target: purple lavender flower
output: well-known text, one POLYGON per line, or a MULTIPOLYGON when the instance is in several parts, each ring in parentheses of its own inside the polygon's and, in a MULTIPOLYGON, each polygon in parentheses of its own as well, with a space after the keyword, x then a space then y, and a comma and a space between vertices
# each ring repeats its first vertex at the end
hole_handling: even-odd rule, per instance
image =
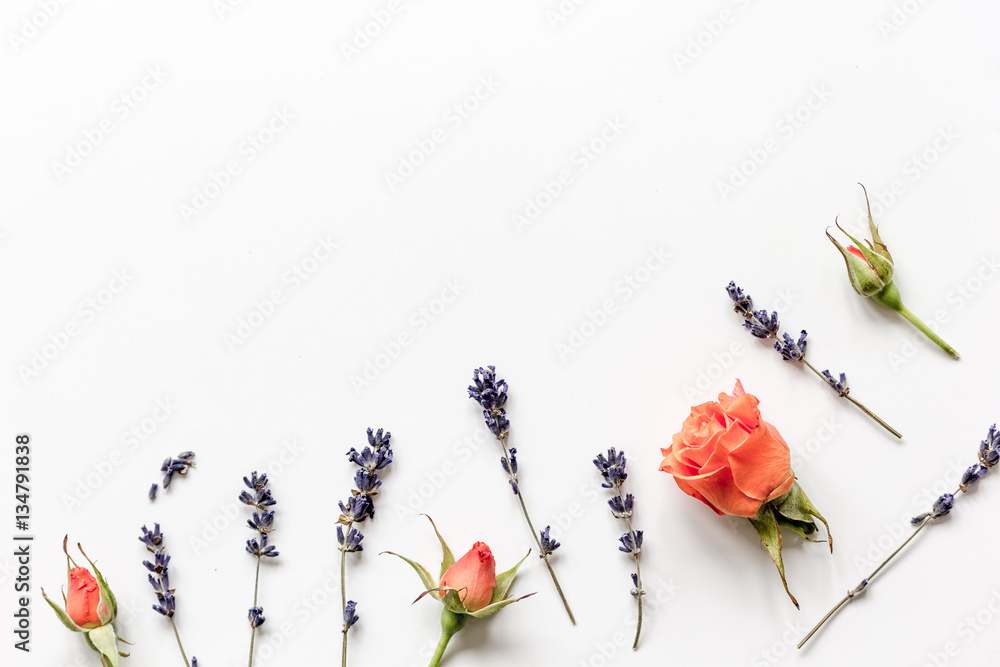
MULTIPOLYGON (((625 522, 627 532, 621 535, 619 550, 631 556, 635 564, 635 573, 631 574, 633 582, 632 596, 636 598, 638 607, 637 629, 632 649, 637 649, 642 623, 642 597, 644 593, 641 584, 639 557, 643 540, 643 530, 633 530, 631 522, 634 506, 634 497, 631 493, 623 495, 622 490, 623 485, 628 476, 626 472, 627 460, 624 451, 619 451, 614 448, 609 448, 606 453, 599 453, 593 461, 603 479, 602 487, 612 490, 612 496, 607 503, 613 516, 625 522)), ((731 283, 731 295, 736 303, 739 299, 746 298, 749 303, 749 298, 731 283)))

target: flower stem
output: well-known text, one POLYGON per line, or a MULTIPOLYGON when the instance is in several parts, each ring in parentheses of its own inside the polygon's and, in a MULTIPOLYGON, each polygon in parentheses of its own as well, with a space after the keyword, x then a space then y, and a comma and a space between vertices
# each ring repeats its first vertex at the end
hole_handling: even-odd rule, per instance
MULTIPOLYGON (((555 573, 548 559, 548 555, 544 553, 539 537, 534 527, 527 510, 523 495, 518 485, 516 494, 518 498, 523 514, 533 538, 540 552, 540 556, 544 561, 557 592, 563 604, 572 624, 576 624, 575 618, 572 612, 555 573)), ((509 455, 504 437, 497 437, 498 440, 503 450, 503 455, 509 466, 509 455)), ((513 474, 511 473, 512 483, 513 481, 513 474)))
MULTIPOLYGON (((920 523, 907 539, 894 551, 866 578, 855 588, 849 591, 816 625, 800 642, 797 647, 801 649, 804 644, 845 604, 863 591, 877 574, 898 554, 908 545, 925 526, 929 524, 933 517, 929 514, 920 523)), ((956 495, 964 490, 961 487, 952 495, 956 495)))
POLYGON ((188 661, 173 617, 171 615, 170 619, 174 634, 180 651, 183 659, 185 663, 186 667, 190 667, 190 663, 188 661))
POLYGON ((936 334, 907 308, 901 304, 898 311, 902 315, 925 335, 952 357, 958 359, 960 354, 936 334))
MULTIPOLYGON (((347 602, 346 593, 346 551, 341 549, 341 563, 340 572, 341 584, 342 606, 342 610, 346 609, 347 602)), ((342 667, 347 667, 347 651, 348 629, 346 622, 343 630, 342 651, 342 667)))
MULTIPOLYGON (((846 398, 860 409, 867 415, 888 431, 898 438, 902 438, 901 434, 860 402, 849 395, 849 388, 839 395, 846 398)), ((824 380, 825 383, 829 384, 825 376, 813 366, 803 357, 802 362, 819 377, 824 380)))
POLYGON ((467 619, 466 614, 456 614, 445 608, 442 611, 441 623, 442 625, 442 634, 438 644, 429 664, 429 667, 438 667, 445 651, 452 637, 465 626, 467 619))
MULTIPOLYGON (((259 586, 259 580, 261 557, 258 553, 257 558, 257 563, 255 579, 255 583, 253 607, 257 607, 259 586)), ((251 637, 249 653, 248 667, 252 667, 254 655, 254 647, 256 627, 251 626, 251 637)))
MULTIPOLYGON (((642 597, 644 594, 639 563, 639 554, 634 552, 633 556, 636 567, 636 585, 638 610, 637 613, 637 626, 636 633, 632 649, 637 650, 640 635, 642 626, 642 597)), ((625 519, 628 530, 633 540, 633 544, 635 544, 635 534, 632 528, 630 518, 626 517, 625 519)), ((619 490, 619 496, 621 496, 620 488, 619 490)))

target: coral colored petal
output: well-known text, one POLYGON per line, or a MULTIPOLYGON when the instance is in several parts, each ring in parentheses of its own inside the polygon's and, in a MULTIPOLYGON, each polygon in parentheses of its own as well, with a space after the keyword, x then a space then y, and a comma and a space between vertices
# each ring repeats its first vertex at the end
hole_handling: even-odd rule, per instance
POLYGON ((712 506, 718 508, 724 513, 738 516, 751 517, 756 516, 761 503, 759 499, 752 498, 741 492, 734 482, 732 474, 728 469, 723 468, 706 475, 684 478, 685 482, 705 497, 705 501, 712 506))
POLYGON ((730 465, 735 484, 745 494, 760 501, 772 496, 773 492, 784 484, 791 474, 790 454, 787 444, 773 427, 764 422, 745 442, 731 451, 729 455, 730 465))
POLYGON ((694 498, 701 501, 719 515, 724 515, 725 513, 720 510, 710 502, 700 493, 683 480, 675 476, 674 480, 678 487, 684 492, 694 498))
POLYGON ((728 406, 726 412, 729 417, 742 423, 750 430, 754 429, 760 420, 760 413, 758 408, 759 400, 753 395, 745 394, 737 398, 728 406))
POLYGON ((867 263, 867 260, 862 252, 858 248, 853 245, 849 245, 847 249, 849 252, 867 263))

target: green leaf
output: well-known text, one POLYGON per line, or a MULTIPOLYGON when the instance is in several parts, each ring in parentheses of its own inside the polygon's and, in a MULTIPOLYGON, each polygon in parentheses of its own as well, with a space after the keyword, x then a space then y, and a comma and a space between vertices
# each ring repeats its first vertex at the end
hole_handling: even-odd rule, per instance
POLYGON ((817 530, 812 517, 818 518, 825 525, 828 536, 828 543, 832 554, 833 548, 833 542, 828 523, 809 499, 798 483, 794 482, 792 488, 788 493, 772 502, 771 504, 778 515, 778 521, 784 525, 780 519, 784 517, 792 521, 811 525, 813 529, 803 533, 792 524, 787 525, 806 537, 817 530))
POLYGON ((516 575, 517 571, 520 566, 531 552, 530 548, 528 552, 515 566, 506 571, 496 575, 496 586, 493 591, 490 604, 494 604, 504 599, 516 575))
POLYGON ((416 562, 403 556, 390 551, 386 551, 381 553, 392 555, 397 557, 409 564, 417 573, 421 580, 424 586, 426 591, 431 591, 436 589, 436 583, 432 581, 429 573, 423 566, 416 562))
POLYGON ((756 517, 748 519, 754 527, 777 568, 786 592, 795 606, 799 609, 799 604, 788 588, 781 553, 782 544, 779 527, 773 509, 769 503, 764 503, 761 507, 756 517))
POLYGON ((509 605, 535 595, 535 593, 531 593, 517 598, 508 598, 491 604, 474 612, 468 612, 468 615, 478 618, 483 618, 491 615, 503 608, 509 605))
POLYGON ((72 621, 64 610, 50 599, 42 588, 42 594, 45 601, 50 605, 57 615, 60 621, 69 629, 75 632, 86 632, 86 630, 78 626, 72 621))
POLYGON ((444 577, 447 570, 455 561, 455 559, 452 552, 439 532, 433 520, 429 515, 423 515, 429 520, 440 543, 443 552, 441 569, 439 579, 444 577))
POLYGON ((118 651, 115 632, 112 625, 110 623, 100 627, 90 630, 87 634, 88 641, 102 656, 109 667, 118 667, 118 651))

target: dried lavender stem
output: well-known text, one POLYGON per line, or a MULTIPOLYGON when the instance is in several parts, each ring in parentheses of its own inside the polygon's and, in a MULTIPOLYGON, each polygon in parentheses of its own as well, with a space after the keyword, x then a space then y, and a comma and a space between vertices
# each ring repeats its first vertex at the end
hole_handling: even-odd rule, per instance
MULTIPOLYGON (((902 435, 864 405, 849 395, 849 388, 839 395, 847 399, 863 411, 867 415, 895 436, 901 439, 902 435)), ((827 378, 813 366, 804 358, 801 361, 827 384, 827 378)))
POLYGON ((190 667, 190 664, 187 658, 173 617, 170 617, 170 620, 176 640, 186 666, 190 667))
MULTIPOLYGON (((867 587, 871 581, 891 560, 905 548, 910 541, 914 539, 923 528, 930 523, 933 517, 929 514, 921 522, 906 540, 881 563, 869 576, 862 580, 858 587, 848 592, 843 599, 832 608, 800 642, 797 646, 798 650, 832 617, 837 610, 867 587)), ((952 496, 956 495, 964 490, 961 486, 952 496)))
MULTIPOLYGON (((555 573, 542 546, 529 515, 520 487, 518 485, 516 494, 518 498, 523 514, 533 538, 537 545, 542 559, 544 561, 557 592, 562 602, 572 624, 576 624, 575 618, 570 607, 555 573)), ((507 446, 505 441, 505 437, 498 437, 497 439, 502 448, 505 460, 510 470, 510 459, 507 446)), ((513 482, 513 472, 509 473, 513 482)))

